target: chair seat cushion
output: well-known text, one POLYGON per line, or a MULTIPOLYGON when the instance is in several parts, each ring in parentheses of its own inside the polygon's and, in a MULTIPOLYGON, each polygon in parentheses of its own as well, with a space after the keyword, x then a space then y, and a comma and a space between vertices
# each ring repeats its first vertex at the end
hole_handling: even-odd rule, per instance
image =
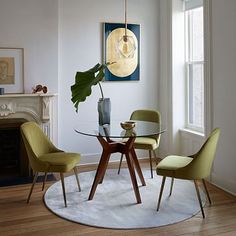
POLYGON ((69 171, 74 168, 75 165, 79 162, 80 158, 80 154, 76 153, 58 152, 54 153, 50 153, 43 155, 39 157, 39 160, 45 162, 49 164, 49 167, 48 172, 65 172, 69 171))
MULTIPOLYGON (((136 137, 134 144, 134 148, 137 149, 154 150, 158 148, 158 144, 156 140, 156 139, 148 137, 136 137)), ((126 142, 129 139, 126 139, 122 140, 126 142)))
POLYGON ((158 175, 169 176, 175 176, 175 171, 188 165, 188 164, 194 159, 190 157, 182 156, 171 155, 166 157, 161 161, 160 161, 156 168, 156 171, 158 175))

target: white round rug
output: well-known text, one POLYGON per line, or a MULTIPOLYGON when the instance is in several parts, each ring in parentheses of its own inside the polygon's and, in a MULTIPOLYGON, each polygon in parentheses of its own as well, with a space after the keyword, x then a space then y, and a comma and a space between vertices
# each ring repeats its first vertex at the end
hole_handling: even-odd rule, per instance
MULTIPOLYGON (((65 184, 67 200, 67 208, 64 207, 64 203, 61 185, 60 181, 53 184, 46 192, 44 196, 44 200, 46 205, 52 212, 61 217, 71 221, 92 226, 117 229, 127 229, 148 228, 166 225, 182 221, 191 217, 199 212, 200 208, 193 182, 185 180, 175 180, 171 197, 169 198, 170 178, 167 178, 159 211, 156 211, 157 204, 161 183, 162 177, 154 174, 154 178, 150 179, 150 170, 143 170, 143 174, 146 182, 146 186, 142 186, 139 180, 139 187, 142 203, 137 205, 128 169, 121 169, 120 175, 117 174, 117 170, 108 169, 106 173, 103 183, 98 185, 93 200, 88 201, 88 198, 95 174, 95 171, 89 172, 84 172, 79 174, 82 191, 80 193, 74 175, 65 178, 65 184)), ((203 206, 205 203, 205 194, 200 190, 203 206)))

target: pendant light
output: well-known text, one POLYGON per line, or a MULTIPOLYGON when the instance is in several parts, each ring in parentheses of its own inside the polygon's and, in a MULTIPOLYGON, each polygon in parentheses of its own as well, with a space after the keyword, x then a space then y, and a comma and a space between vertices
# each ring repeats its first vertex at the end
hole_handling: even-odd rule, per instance
POLYGON ((128 35, 127 22, 127 0, 124 0, 125 9, 124 13, 125 19, 125 27, 124 34, 118 41, 118 46, 117 44, 118 50, 118 51, 121 57, 126 58, 132 58, 134 57, 134 53, 136 49, 135 41, 133 37, 130 35, 128 35))

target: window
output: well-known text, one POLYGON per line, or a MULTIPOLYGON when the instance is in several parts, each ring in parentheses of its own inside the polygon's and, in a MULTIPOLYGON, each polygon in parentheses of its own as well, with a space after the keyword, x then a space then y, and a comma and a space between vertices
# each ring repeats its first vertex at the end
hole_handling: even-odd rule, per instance
POLYGON ((190 129, 202 132, 204 132, 204 44, 203 15, 203 6, 198 6, 185 10, 185 32, 186 38, 185 42, 186 48, 186 60, 187 94, 187 109, 186 126, 190 129))

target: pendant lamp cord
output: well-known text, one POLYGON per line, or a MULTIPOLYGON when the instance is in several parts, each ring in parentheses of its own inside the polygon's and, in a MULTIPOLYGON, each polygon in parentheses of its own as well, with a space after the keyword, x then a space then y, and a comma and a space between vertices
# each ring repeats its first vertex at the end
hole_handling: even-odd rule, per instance
POLYGON ((127 36, 127 0, 125 0, 125 36, 127 36))

